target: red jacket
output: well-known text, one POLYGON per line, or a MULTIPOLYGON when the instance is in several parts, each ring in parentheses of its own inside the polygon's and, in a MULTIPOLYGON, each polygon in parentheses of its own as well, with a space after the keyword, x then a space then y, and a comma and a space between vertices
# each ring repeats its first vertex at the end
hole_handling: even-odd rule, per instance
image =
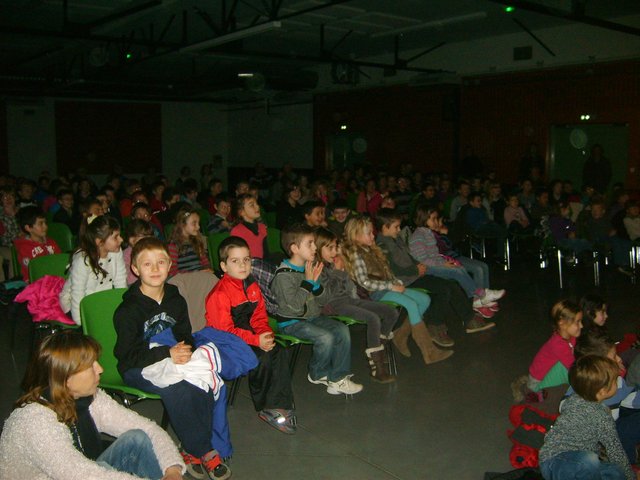
POLYGON ((258 347, 260 334, 272 331, 268 323, 268 319, 264 301, 261 291, 256 281, 250 276, 243 281, 225 274, 208 295, 205 304, 206 311, 205 316, 208 326, 237 335, 249 345, 258 347))
POLYGON ((25 282, 29 282, 28 266, 29 262, 34 258, 45 255, 62 253, 56 242, 53 239, 47 238, 44 243, 38 242, 29 238, 21 237, 14 240, 14 245, 17 252, 18 261, 21 266, 22 275, 25 282))

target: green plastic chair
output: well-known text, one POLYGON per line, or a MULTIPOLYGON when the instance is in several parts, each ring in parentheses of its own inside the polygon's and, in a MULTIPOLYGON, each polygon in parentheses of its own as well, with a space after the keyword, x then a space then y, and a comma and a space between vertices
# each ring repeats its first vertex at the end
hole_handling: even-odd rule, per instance
POLYGON ((200 229, 202 233, 206 235, 208 231, 208 226, 210 219, 210 214, 208 210, 203 208, 201 208, 196 210, 200 218, 200 229))
MULTIPOLYGON (((102 350, 99 361, 104 370, 100 380, 100 387, 118 396, 127 408, 142 400, 149 399, 160 400, 160 395, 146 392, 126 385, 117 369, 117 360, 113 352, 117 337, 113 322, 113 317, 116 309, 122 302, 122 296, 127 291, 126 287, 97 292, 83 298, 80 304, 80 310, 83 332, 92 337, 101 344, 102 350)), ((166 429, 168 418, 164 409, 161 426, 166 429)))
POLYGON ((54 254, 37 257, 31 260, 28 265, 29 278, 29 282, 32 283, 46 275, 52 275, 67 278, 66 270, 70 260, 70 253, 62 253, 60 254, 54 254))
POLYGON ((268 212, 264 212, 262 216, 262 219, 267 226, 268 226, 270 230, 272 228, 276 228, 276 213, 275 211, 272 211, 268 212))
POLYGON ((164 236, 167 242, 169 242, 171 240, 171 236, 173 231, 175 227, 175 224, 171 223, 170 223, 165 226, 164 227, 164 236))
POLYGON ((274 332, 276 341, 283 346, 292 348, 292 353, 289 362, 290 373, 293 375, 299 354, 302 345, 313 345, 313 342, 307 339, 285 334, 280 332, 278 323, 276 319, 270 316, 268 317, 269 325, 274 332))
POLYGON ((219 232, 210 234, 207 238, 208 251, 211 268, 215 271, 219 270, 220 268, 219 264, 218 249, 223 240, 230 236, 229 232, 219 232))
POLYGON ((66 224, 53 222, 48 225, 48 231, 47 236, 53 239, 58 245, 62 252, 70 252, 74 249, 75 245, 74 237, 70 229, 66 224))
POLYGON ((267 233, 267 242, 269 250, 271 254, 279 252, 283 252, 281 244, 281 231, 274 227, 269 227, 267 233))
POLYGON ((13 267, 13 271, 12 273, 13 277, 18 277, 22 278, 21 269, 21 265, 19 264, 17 250, 13 244, 11 246, 11 251, 13 267))

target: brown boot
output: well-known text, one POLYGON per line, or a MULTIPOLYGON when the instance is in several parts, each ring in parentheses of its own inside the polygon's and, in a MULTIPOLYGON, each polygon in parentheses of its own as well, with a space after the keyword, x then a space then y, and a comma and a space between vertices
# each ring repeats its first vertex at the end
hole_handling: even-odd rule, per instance
POLYGON ((395 376, 390 375, 384 362, 384 347, 382 346, 373 348, 369 348, 364 351, 368 359, 371 372, 370 373, 372 380, 381 383, 390 383, 396 380, 395 376))
POLYGON ((404 318, 404 322, 402 322, 400 328, 394 331, 392 341, 395 346, 402 355, 406 357, 410 357, 411 353, 408 346, 408 339, 411 332, 411 326, 407 316, 405 314, 404 318))
POLYGON ((423 321, 419 323, 411 326, 411 333, 416 344, 417 344, 421 351, 425 364, 429 364, 438 362, 444 360, 449 357, 454 353, 453 350, 441 350, 432 344, 432 338, 428 331, 423 321))

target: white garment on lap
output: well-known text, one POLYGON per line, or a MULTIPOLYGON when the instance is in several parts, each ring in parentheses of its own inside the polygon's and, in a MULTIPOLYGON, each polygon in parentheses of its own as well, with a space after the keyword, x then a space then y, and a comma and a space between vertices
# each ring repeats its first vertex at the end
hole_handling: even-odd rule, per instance
POLYGON ((141 373, 144 378, 160 388, 164 388, 184 380, 207 392, 212 389, 216 400, 218 399, 221 387, 224 383, 219 374, 221 370, 221 361, 219 352, 216 346, 210 342, 196 349, 193 353, 189 362, 185 364, 175 364, 170 357, 164 359, 144 368, 141 373))

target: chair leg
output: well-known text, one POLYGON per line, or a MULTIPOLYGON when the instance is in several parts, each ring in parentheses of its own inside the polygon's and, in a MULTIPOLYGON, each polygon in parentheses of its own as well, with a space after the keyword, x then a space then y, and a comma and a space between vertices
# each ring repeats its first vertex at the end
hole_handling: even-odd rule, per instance
POLYGON ((510 242, 508 237, 506 237, 505 240, 505 270, 508 271, 511 269, 511 263, 510 246, 510 242))
POLYGON ((294 376, 293 375, 297 361, 300 352, 301 346, 301 344, 297 344, 292 347, 292 352, 289 363, 289 367, 292 378, 294 376))
POLYGON ((393 375, 397 376, 397 365, 395 353, 393 346, 391 341, 387 341, 385 344, 386 353, 389 360, 389 372, 393 375))
POLYGON ((558 273, 559 277, 559 285, 560 289, 563 289, 563 283, 562 264, 563 258, 562 253, 560 249, 558 249, 557 252, 558 273))
POLYGON ((592 253, 593 257, 593 265, 594 281, 594 285, 599 287, 600 283, 600 273, 599 254, 596 250, 592 253))
POLYGON ((161 420, 161 428, 162 428, 166 431, 168 427, 169 423, 169 419, 168 414, 165 407, 164 408, 164 404, 162 404, 163 406, 163 412, 161 420))
POLYGON ((231 383, 228 393, 227 402, 227 406, 229 407, 233 406, 234 403, 242 380, 242 377, 236 377, 231 383))
POLYGON ((631 272, 631 283, 635 285, 637 280, 636 277, 637 256, 636 251, 637 246, 632 246, 630 252, 629 251, 629 256, 631 272))

